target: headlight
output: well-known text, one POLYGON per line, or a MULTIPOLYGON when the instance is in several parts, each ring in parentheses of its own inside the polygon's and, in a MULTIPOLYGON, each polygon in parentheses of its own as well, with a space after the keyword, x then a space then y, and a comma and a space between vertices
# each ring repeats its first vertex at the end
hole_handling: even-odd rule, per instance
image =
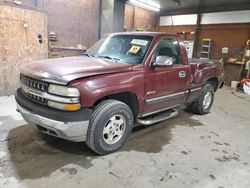
POLYGON ((76 88, 72 88, 64 86, 57 85, 53 84, 50 84, 48 90, 49 93, 63 96, 74 97, 79 97, 80 95, 80 93, 78 89, 76 88))
POLYGON ((80 109, 81 107, 81 105, 79 103, 75 104, 65 104, 52 101, 48 101, 47 105, 50 107, 66 111, 75 111, 80 109))

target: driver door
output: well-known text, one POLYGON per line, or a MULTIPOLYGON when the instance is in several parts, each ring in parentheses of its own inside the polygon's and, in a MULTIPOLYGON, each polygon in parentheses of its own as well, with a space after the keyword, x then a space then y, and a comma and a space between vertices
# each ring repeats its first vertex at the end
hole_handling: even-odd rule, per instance
POLYGON ((167 66, 155 67, 149 68, 145 76, 145 95, 144 116, 158 112, 163 110, 169 108, 175 107, 181 104, 185 96, 185 92, 188 87, 190 76, 190 66, 182 64, 181 53, 179 43, 176 39, 172 38, 162 38, 158 43, 155 49, 151 64, 155 62, 157 56, 167 56, 172 58, 173 62, 173 66, 167 66))

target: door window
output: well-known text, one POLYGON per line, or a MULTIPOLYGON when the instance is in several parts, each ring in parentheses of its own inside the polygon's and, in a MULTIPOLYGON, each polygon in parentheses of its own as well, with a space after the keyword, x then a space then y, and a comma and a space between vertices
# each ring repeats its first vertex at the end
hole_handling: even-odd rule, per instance
POLYGON ((153 58, 153 62, 155 61, 157 56, 167 56, 172 58, 174 64, 181 64, 181 60, 180 49, 178 41, 176 39, 166 38, 164 39, 162 39, 158 44, 154 52, 153 58))

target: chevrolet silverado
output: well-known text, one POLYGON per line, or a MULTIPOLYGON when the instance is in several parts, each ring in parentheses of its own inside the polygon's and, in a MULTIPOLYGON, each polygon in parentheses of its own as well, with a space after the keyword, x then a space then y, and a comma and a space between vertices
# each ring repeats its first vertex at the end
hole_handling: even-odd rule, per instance
POLYGON ((77 142, 85 141, 92 150, 101 155, 109 154, 121 148, 124 144, 131 132, 135 122, 144 125, 149 125, 177 116, 179 107, 188 104, 194 113, 203 115, 208 113, 213 103, 214 93, 220 86, 222 82, 223 68, 217 63, 209 60, 199 59, 188 60, 185 47, 181 39, 176 36, 164 33, 144 32, 126 32, 112 34, 99 41, 82 56, 42 60, 25 64, 21 69, 20 80, 20 86, 17 90, 15 96, 18 110, 26 121, 42 132, 53 136, 77 142))

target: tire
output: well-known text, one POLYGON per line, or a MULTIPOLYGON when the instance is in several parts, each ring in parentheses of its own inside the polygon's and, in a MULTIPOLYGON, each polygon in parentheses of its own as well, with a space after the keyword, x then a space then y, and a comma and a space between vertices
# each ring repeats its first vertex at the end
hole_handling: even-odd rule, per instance
POLYGON ((202 115, 209 113, 210 110, 212 106, 214 99, 214 88, 211 84, 207 83, 203 88, 201 94, 199 98, 195 100, 192 104, 192 111, 197 114, 202 115))
POLYGON ((133 114, 129 106, 122 102, 115 100, 105 100, 99 104, 95 107, 91 116, 90 122, 87 133, 86 140, 86 144, 95 152, 100 155, 104 155, 112 153, 118 150, 122 147, 129 136, 132 130, 133 124, 133 114))

